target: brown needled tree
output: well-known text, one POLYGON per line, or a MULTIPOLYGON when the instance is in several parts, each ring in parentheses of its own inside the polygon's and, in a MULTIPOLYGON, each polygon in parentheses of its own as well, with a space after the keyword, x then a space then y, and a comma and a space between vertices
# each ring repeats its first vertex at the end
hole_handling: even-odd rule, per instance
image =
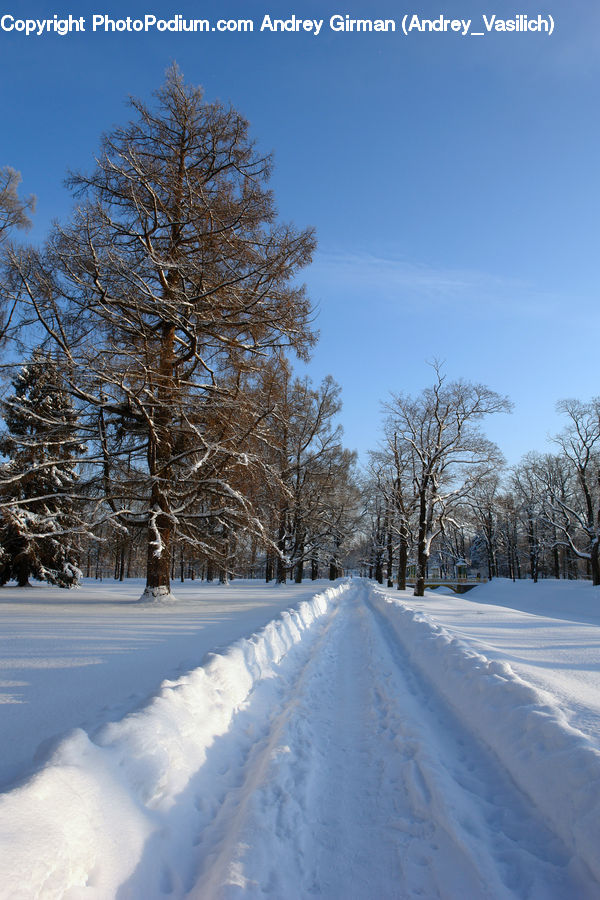
POLYGON ((32 225, 29 213, 33 213, 35 209, 36 199, 33 195, 26 198, 19 197, 18 189, 21 181, 21 174, 10 166, 2 166, 0 170, 0 340, 3 340, 10 325, 15 304, 15 300, 10 282, 10 266, 7 261, 11 254, 6 249, 14 229, 26 230, 32 225))
POLYGON ((49 245, 44 277, 23 279, 28 296, 66 360, 65 370, 101 470, 105 515, 121 528, 147 530, 147 598, 169 595, 173 538, 199 543, 208 556, 213 545, 221 555, 230 520, 243 521, 252 529, 252 509, 235 483, 248 460, 236 427, 236 410, 243 410, 244 430, 253 419, 243 387, 270 357, 288 347, 304 358, 315 338, 310 329, 310 303, 294 276, 312 259, 314 233, 277 222, 273 198, 267 186, 271 169, 271 157, 260 155, 249 138, 247 122, 232 108, 204 101, 201 89, 186 85, 177 67, 172 67, 152 106, 132 99, 133 120, 104 137, 94 171, 68 179, 79 201, 70 225, 57 229, 49 245))

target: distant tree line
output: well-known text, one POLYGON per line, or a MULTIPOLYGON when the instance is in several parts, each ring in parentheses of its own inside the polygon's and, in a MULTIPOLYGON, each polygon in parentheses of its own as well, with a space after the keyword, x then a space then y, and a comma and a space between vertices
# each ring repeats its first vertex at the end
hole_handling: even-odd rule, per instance
POLYGON ((316 338, 311 329, 311 305, 296 275, 311 260, 315 235, 278 221, 269 182, 272 160, 258 153, 242 117, 232 108, 205 102, 200 89, 186 85, 174 66, 151 106, 132 100, 133 120, 103 137, 93 172, 70 174, 68 181, 77 201, 71 220, 54 227, 43 249, 16 243, 16 229, 26 228, 35 201, 18 197, 19 174, 8 168, 0 170, 0 284, 5 365, 12 374, 3 402, 4 431, 0 444, 0 582, 26 584, 30 575, 67 587, 84 574, 145 575, 148 596, 168 594, 172 576, 228 579, 234 573, 301 581, 305 574, 339 576, 344 549, 355 533, 358 504, 354 455, 343 448, 335 420, 340 408, 339 387, 328 377, 318 386, 293 376, 287 351, 305 360, 316 338))
POLYGON ((435 383, 416 398, 396 395, 385 405, 384 437, 378 450, 372 452, 364 487, 365 526, 362 548, 356 559, 362 573, 403 590, 410 580, 416 595, 422 595, 427 580, 455 578, 457 562, 479 577, 588 578, 600 585, 600 397, 586 403, 575 400, 560 401, 558 408, 566 417, 565 429, 553 439, 556 453, 528 453, 519 464, 507 470, 499 449, 484 437, 477 425, 486 414, 510 410, 510 402, 482 386, 463 382, 448 383, 439 366, 434 364, 435 383))

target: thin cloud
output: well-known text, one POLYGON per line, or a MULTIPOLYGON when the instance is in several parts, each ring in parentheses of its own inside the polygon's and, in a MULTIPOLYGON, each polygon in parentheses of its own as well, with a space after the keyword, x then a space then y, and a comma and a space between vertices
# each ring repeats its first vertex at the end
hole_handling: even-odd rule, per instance
POLYGON ((309 281, 323 290, 345 293, 354 297, 361 294, 371 303, 396 303, 400 300, 416 301, 429 307, 453 307, 464 311, 499 314, 503 312, 512 317, 517 313, 525 317, 532 315, 548 315, 560 305, 560 298, 523 281, 470 270, 430 266, 392 257, 361 252, 324 251, 318 254, 310 271, 309 281))

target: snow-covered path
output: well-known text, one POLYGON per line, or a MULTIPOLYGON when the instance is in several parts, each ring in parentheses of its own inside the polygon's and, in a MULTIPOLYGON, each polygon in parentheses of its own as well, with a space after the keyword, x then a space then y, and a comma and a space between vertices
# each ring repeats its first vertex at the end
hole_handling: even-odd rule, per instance
POLYGON ((347 593, 323 632, 292 691, 285 696, 250 770, 240 772, 226 827, 217 822, 218 837, 205 832, 202 843, 208 850, 198 861, 200 877, 189 896, 201 898, 247 896, 353 898, 541 898, 594 897, 597 890, 557 838, 493 756, 468 733, 419 679, 369 600, 366 586, 347 593))
POLYGON ((592 739, 571 726, 551 696, 539 692, 498 659, 489 659, 411 606, 408 595, 398 598, 362 581, 337 584, 285 611, 257 632, 208 657, 203 665, 164 683, 146 706, 89 734, 80 728, 72 732, 31 780, 0 797, 0 897, 73 900, 229 900, 240 897, 299 900, 316 895, 331 900, 380 900, 423 897, 427 900, 587 900, 600 897, 600 751, 592 739))

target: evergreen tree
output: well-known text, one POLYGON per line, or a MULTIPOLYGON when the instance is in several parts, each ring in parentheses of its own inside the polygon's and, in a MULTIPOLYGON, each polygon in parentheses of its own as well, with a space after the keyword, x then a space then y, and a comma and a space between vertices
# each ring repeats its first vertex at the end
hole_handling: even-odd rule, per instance
POLYGON ((21 587, 27 585, 31 577, 64 587, 70 587, 78 581, 77 555, 73 544, 74 520, 72 494, 76 482, 75 459, 83 450, 77 441, 75 412, 61 382, 61 377, 56 363, 38 348, 12 381, 14 393, 2 403, 7 430, 0 439, 0 451, 8 460, 0 469, 0 547, 0 583, 4 584, 13 577, 21 587))

